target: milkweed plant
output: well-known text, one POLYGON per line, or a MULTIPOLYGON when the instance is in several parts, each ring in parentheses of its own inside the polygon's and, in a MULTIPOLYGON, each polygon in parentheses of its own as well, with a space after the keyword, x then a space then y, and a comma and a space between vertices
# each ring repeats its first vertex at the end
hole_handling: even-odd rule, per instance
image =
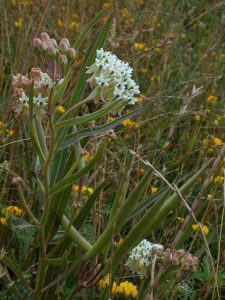
MULTIPOLYGON (((153 170, 149 167, 131 189, 129 189, 131 171, 134 164, 135 155, 127 151, 126 161, 120 182, 115 182, 111 174, 103 175, 101 164, 104 160, 104 155, 108 142, 107 135, 123 122, 150 109, 150 105, 135 106, 141 90, 133 78, 133 70, 129 64, 103 47, 113 18, 112 8, 107 8, 87 24, 74 46, 67 38, 62 38, 60 42, 53 38, 52 34, 44 32, 32 40, 36 57, 35 64, 26 72, 13 76, 13 97, 15 104, 15 117, 22 120, 22 126, 28 130, 28 144, 32 153, 30 163, 34 167, 33 186, 28 185, 27 179, 30 175, 24 177, 11 173, 12 183, 16 190, 21 208, 5 208, 5 214, 0 219, 3 226, 14 226, 15 231, 31 230, 32 234, 30 238, 34 243, 28 243, 27 254, 32 257, 24 264, 18 263, 14 255, 2 247, 0 258, 2 265, 8 269, 12 275, 11 288, 18 282, 24 287, 19 293, 33 299, 56 299, 65 283, 69 280, 71 289, 67 299, 76 299, 76 295, 84 290, 91 291, 90 298, 107 299, 111 297, 119 297, 142 298, 138 283, 145 279, 151 280, 153 264, 156 270, 165 262, 171 268, 181 268, 192 271, 197 269, 198 259, 182 250, 166 249, 163 245, 153 244, 146 239, 161 222, 180 202, 179 194, 175 192, 160 194, 157 201, 142 212, 137 222, 125 233, 121 242, 115 242, 128 222, 132 220, 136 208, 150 182, 153 170), (91 240, 84 228, 90 214, 96 213, 94 208, 99 197, 103 198, 108 196, 105 192, 111 183, 116 190, 107 220, 107 225, 91 240), (86 50, 83 64, 78 74, 73 73, 77 55, 83 42, 96 23, 106 12, 110 15, 90 47, 86 50), (119 266, 125 267, 129 275, 135 274, 135 281, 128 279, 117 281, 119 266), (89 155, 88 160, 86 148, 95 140, 95 155, 89 155), (97 179, 94 186, 90 184, 93 176, 97 179), (129 107, 129 113, 123 112, 129 107)), ((205 168, 199 171, 178 188, 182 194, 188 191, 205 168)))

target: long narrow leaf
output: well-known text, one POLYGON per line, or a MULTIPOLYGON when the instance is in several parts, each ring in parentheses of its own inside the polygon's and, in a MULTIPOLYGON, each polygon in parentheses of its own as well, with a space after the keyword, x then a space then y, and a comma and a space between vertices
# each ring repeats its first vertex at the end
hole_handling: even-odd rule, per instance
POLYGON ((86 137, 96 136, 104 133, 121 124, 121 122, 125 120, 133 117, 141 113, 142 112, 147 110, 150 109, 150 105, 146 105, 142 107, 135 110, 130 113, 124 115, 118 118, 114 121, 109 123, 90 130, 91 129, 86 129, 82 131, 81 132, 80 134, 74 133, 70 134, 66 137, 65 142, 61 145, 61 149, 63 149, 69 146, 86 137))

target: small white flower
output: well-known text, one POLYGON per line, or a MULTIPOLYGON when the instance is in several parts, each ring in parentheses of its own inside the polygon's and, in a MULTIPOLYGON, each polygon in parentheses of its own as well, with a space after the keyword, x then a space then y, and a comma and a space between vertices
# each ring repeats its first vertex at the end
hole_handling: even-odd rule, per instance
POLYGON ((24 92, 22 92, 19 97, 19 101, 21 105, 21 106, 28 107, 29 107, 29 96, 28 98, 24 92))

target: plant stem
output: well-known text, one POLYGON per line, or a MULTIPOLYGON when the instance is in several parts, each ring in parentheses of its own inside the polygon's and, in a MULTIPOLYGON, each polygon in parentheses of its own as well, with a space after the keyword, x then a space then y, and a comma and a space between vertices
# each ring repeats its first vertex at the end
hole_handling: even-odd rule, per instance
POLYGON ((18 193, 20 199, 24 208, 24 209, 29 216, 30 218, 37 227, 41 226, 40 225, 40 223, 38 219, 36 219, 36 218, 31 211, 28 206, 24 197, 21 187, 20 183, 17 183, 16 186, 18 193))

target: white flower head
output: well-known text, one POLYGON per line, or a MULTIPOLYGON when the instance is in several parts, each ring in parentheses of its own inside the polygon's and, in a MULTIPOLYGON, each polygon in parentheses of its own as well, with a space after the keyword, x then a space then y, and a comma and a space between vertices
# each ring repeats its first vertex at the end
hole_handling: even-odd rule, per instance
POLYGON ((126 63, 122 61, 115 55, 110 52, 99 49, 97 52, 96 58, 94 64, 88 68, 87 73, 92 74, 88 82, 90 82, 91 86, 96 85, 96 87, 100 87, 104 90, 101 93, 102 100, 125 100, 127 104, 134 104, 137 102, 136 97, 140 92, 139 87, 136 83, 132 78, 132 73, 133 69, 126 63))
POLYGON ((163 250, 163 246, 159 244, 155 244, 151 243, 145 239, 144 239, 134 248, 132 250, 129 254, 129 257, 126 264, 130 267, 133 272, 139 274, 141 278, 145 277, 147 273, 148 268, 151 264, 152 258, 153 257, 152 250, 155 249, 163 250))

